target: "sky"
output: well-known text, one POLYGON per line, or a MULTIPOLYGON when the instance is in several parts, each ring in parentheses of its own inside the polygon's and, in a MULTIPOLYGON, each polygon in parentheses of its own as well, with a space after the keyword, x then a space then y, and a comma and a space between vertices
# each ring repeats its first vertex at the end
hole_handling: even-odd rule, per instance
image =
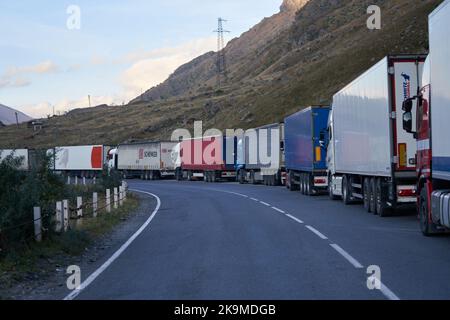
POLYGON ((88 107, 88 95, 91 95, 91 105, 125 103, 150 88, 162 82, 179 66, 206 52, 217 49, 216 35, 213 31, 217 28, 217 18, 222 17, 228 20, 224 26, 230 33, 226 35, 226 41, 237 37, 263 19, 279 11, 281 0, 130 0, 126 1, 114 0, 84 0, 60 1, 50 0, 30 1, 12 1, 0 0, 0 103, 19 110, 33 117, 42 117, 52 114, 54 108, 56 115, 75 108, 88 107))

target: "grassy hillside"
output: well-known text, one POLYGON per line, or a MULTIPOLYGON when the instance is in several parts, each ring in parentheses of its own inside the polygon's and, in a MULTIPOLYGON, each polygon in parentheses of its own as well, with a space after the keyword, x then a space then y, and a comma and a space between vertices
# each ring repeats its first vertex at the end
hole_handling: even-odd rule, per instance
POLYGON ((101 107, 74 111, 65 116, 49 119, 42 131, 37 133, 25 126, 0 128, 0 147, 46 147, 54 145, 81 144, 114 144, 131 139, 167 139, 174 128, 191 127, 194 120, 203 120, 206 127, 227 128, 248 128, 282 120, 285 116, 311 104, 330 103, 333 94, 384 56, 393 53, 426 53, 428 44, 427 16, 442 0, 345 0, 311 0, 296 13, 283 12, 263 21, 241 37, 230 42, 226 48, 230 61, 230 78, 225 87, 218 91, 214 90, 213 54, 209 53, 182 67, 165 83, 148 91, 129 105, 117 107, 101 107), (382 30, 369 31, 366 26, 366 8, 373 3, 382 7, 382 30))

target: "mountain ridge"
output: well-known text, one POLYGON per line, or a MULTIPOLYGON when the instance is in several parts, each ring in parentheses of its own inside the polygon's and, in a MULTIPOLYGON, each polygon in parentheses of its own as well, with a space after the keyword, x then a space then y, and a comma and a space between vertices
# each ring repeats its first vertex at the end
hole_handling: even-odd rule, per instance
POLYGON ((16 124, 16 114, 17 112, 19 124, 20 123, 26 122, 32 120, 32 118, 24 113, 7 106, 0 104, 0 126, 5 126, 9 125, 16 124))
MULTIPOLYGON (((215 52, 209 52, 180 67, 162 84, 147 91, 142 99, 135 99, 129 106, 93 108, 88 111, 49 119, 45 128, 36 134, 26 129, 3 128, 0 132, 0 146, 49 146, 61 144, 115 144, 127 141, 162 139, 169 139, 173 130, 179 128, 191 129, 195 120, 202 120, 204 128, 240 128, 245 129, 283 120, 287 116, 309 105, 331 103, 332 95, 388 54, 405 53, 420 54, 427 53, 428 41, 427 22, 429 13, 440 4, 442 0, 428 0, 412 2, 408 0, 353 0, 349 1, 327 0, 296 1, 300 7, 286 7, 253 27, 238 38, 231 40, 225 48, 229 67, 228 80, 219 90, 216 86, 215 52), (379 5, 382 11, 382 30, 369 30, 366 25, 368 5, 379 5)), ((288 1, 284 1, 281 7, 288 5, 288 1)))

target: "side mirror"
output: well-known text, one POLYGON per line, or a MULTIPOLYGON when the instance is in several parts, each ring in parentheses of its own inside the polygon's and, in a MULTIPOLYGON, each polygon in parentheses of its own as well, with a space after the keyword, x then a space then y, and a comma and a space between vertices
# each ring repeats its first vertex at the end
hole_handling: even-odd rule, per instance
POLYGON ((325 148, 326 144, 325 137, 325 132, 323 131, 321 131, 319 135, 319 143, 322 148, 325 148))
POLYGON ((412 116, 412 112, 410 111, 403 113, 403 128, 406 132, 411 133, 413 133, 412 126, 413 121, 412 116))
POLYGON ((415 98, 409 98, 404 101, 402 106, 402 110, 408 113, 411 113, 413 106, 413 100, 415 100, 415 98))

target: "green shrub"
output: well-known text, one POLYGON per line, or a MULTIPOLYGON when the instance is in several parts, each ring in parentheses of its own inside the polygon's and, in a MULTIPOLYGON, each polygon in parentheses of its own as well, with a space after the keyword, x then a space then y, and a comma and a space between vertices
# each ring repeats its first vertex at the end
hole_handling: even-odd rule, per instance
POLYGON ((7 250, 23 248, 34 237, 33 216, 33 207, 37 206, 41 207, 42 222, 43 229, 48 231, 46 235, 51 233, 55 208, 55 201, 61 199, 65 192, 65 188, 64 181, 50 170, 50 158, 43 152, 36 154, 37 164, 30 171, 26 172, 19 169, 23 159, 10 156, 0 163, 0 254, 7 250))

